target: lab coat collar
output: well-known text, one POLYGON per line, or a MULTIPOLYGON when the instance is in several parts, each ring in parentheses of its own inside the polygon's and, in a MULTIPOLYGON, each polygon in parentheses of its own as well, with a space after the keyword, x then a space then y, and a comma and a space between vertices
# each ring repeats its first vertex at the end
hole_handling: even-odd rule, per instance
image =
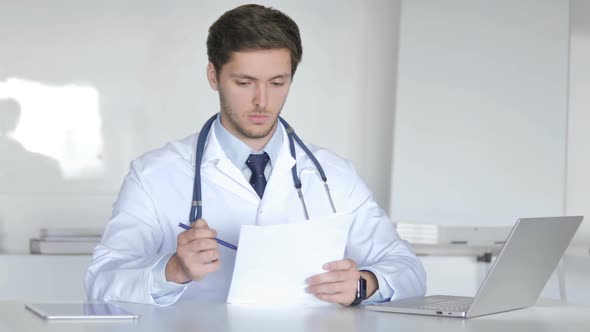
POLYGON ((251 154, 260 154, 265 152, 269 155, 271 168, 273 167, 277 160, 282 143, 283 136, 281 131, 276 129, 279 127, 274 128, 273 133, 270 139, 267 143, 261 150, 257 151, 253 149, 241 140, 229 132, 221 123, 219 113, 216 119, 213 123, 213 127, 218 141, 227 156, 238 169, 243 169, 246 165, 247 160, 251 154))
MULTIPOLYGON (((206 165, 210 162, 227 159, 231 164, 231 162, 221 147, 215 133, 215 127, 212 126, 208 135, 204 150, 203 156, 202 165, 206 165)), ((279 123, 277 130, 281 130, 283 137, 282 143, 278 155, 276 164, 273 165, 273 173, 279 169, 285 168, 290 169, 295 164, 296 160, 290 155, 289 139, 286 131, 282 123, 279 123)), ((192 149, 190 156, 190 163, 194 168, 196 164, 196 148, 198 137, 198 133, 193 140, 192 149)))
MULTIPOLYGON (((215 128, 212 126, 208 135, 204 150, 202 162, 200 166, 202 176, 236 194, 254 203, 261 202, 260 198, 241 172, 227 156, 221 147, 215 133, 215 128)), ((275 182, 281 182, 291 178, 287 176, 296 161, 291 155, 287 133, 281 123, 279 127, 283 135, 283 142, 280 148, 277 159, 270 176, 265 193, 276 190, 278 184, 275 182)), ((196 164, 196 142, 197 138, 195 138, 191 155, 191 163, 195 168, 196 164)), ((271 195, 279 194, 281 191, 279 186, 278 192, 271 195)), ((262 201, 268 196, 264 195, 262 201)))

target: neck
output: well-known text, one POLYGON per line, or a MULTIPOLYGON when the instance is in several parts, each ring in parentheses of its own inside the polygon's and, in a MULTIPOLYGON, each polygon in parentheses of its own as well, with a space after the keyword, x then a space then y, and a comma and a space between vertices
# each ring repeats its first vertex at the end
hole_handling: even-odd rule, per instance
MULTIPOLYGON (((271 138, 274 133, 274 129, 268 136, 260 139, 250 139, 246 138, 241 140, 251 148, 255 151, 261 151, 264 147, 269 142, 271 138)), ((276 131, 276 126, 275 129, 276 131)))
POLYGON ((249 146, 253 150, 258 152, 262 150, 270 140, 274 134, 277 129, 278 121, 274 124, 274 126, 271 130, 266 136, 258 138, 251 138, 244 135, 234 128, 226 125, 223 114, 221 114, 220 122, 223 127, 229 132, 245 144, 249 146))

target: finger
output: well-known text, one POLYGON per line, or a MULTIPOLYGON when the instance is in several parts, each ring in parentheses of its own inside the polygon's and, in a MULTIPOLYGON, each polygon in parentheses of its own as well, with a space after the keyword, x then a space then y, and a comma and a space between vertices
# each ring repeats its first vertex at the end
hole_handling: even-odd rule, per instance
POLYGON ((349 296, 342 293, 333 294, 329 294, 321 293, 322 294, 318 294, 315 296, 321 300, 332 303, 337 303, 346 306, 350 305, 354 300, 354 297, 349 296))
POLYGON ((203 264, 209 264, 218 261, 221 257, 219 250, 215 249, 211 249, 213 250, 208 250, 200 252, 198 255, 199 259, 201 259, 203 264))
POLYGON ((220 267, 221 266, 221 262, 219 259, 210 263, 203 265, 204 272, 209 273, 217 271, 220 267))
POLYGON ((209 264, 216 261, 220 259, 221 256, 219 251, 215 249, 210 249, 212 250, 208 250, 202 251, 194 255, 190 258, 191 263, 204 265, 209 264))
POLYGON ((217 236, 217 232, 213 229, 209 228, 193 228, 180 233, 177 239, 178 243, 182 245, 194 240, 199 239, 213 239, 217 236))
POLYGON ((216 249, 219 247, 218 246, 217 242, 213 239, 196 239, 198 240, 191 241, 183 245, 184 246, 185 246, 188 251, 195 253, 208 250, 216 249))
POLYGON ((331 271, 309 277, 305 282, 309 285, 316 285, 324 283, 335 282, 350 280, 357 280, 360 275, 359 271, 353 270, 343 271, 340 270, 336 271, 331 271))
POLYGON ((201 219, 203 218, 197 220, 190 226, 193 228, 209 228, 208 224, 205 219, 201 219))
POLYGON ((330 271, 339 270, 343 270, 356 269, 357 265, 356 262, 350 259, 344 259, 342 260, 334 261, 324 264, 323 268, 326 270, 330 271))
POLYGON ((192 264, 188 266, 188 269, 192 279, 195 280, 200 280, 204 278, 207 274, 217 271, 221 266, 221 264, 220 260, 216 260, 216 261, 206 264, 192 264))
POLYGON ((324 283, 316 285, 311 285, 306 288, 306 292, 316 295, 321 294, 328 294, 347 293, 351 293, 351 284, 348 282, 331 282, 329 283, 324 283))

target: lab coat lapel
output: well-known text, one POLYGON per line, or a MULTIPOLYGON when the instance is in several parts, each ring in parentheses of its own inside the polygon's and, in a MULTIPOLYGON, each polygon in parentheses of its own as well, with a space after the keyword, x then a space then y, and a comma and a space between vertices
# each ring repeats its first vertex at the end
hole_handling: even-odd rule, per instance
POLYGON ((206 145, 204 150, 201 171, 203 180, 210 181, 215 184, 221 186, 245 199, 257 203, 259 199, 255 191, 245 178, 243 174, 229 159, 221 147, 214 132, 214 127, 212 127, 208 136, 206 145))
POLYGON ((290 204, 289 199, 295 192, 294 185, 291 173, 291 169, 296 162, 290 154, 288 137, 281 123, 280 128, 283 133, 283 143, 279 152, 276 162, 274 162, 272 171, 267 183, 262 200, 262 207, 268 214, 269 218, 263 218, 264 223, 271 220, 285 222, 283 217, 285 214, 285 204, 290 204))

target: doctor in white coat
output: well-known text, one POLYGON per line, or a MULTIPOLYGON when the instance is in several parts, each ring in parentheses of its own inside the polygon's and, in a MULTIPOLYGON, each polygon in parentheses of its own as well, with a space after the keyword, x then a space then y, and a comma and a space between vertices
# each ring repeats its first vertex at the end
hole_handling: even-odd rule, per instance
MULTIPOLYGON (((333 214, 324 185, 308 155, 296 144, 296 160, 292 157, 287 132, 278 117, 287 97, 302 51, 298 27, 289 17, 277 10, 256 5, 245 5, 226 12, 210 28, 207 43, 209 62, 206 73, 211 87, 219 93, 220 112, 208 133, 201 164, 196 163, 197 134, 168 144, 133 161, 113 208, 113 214, 86 274, 85 283, 89 299, 101 301, 124 301, 169 306, 181 298, 203 301, 225 301, 231 281, 236 252, 216 242, 215 237, 237 245, 241 225, 273 225, 303 220, 305 215, 291 176, 291 168, 296 163, 310 219, 333 214), (192 202, 193 184, 196 166, 201 169, 203 215, 188 231, 178 227, 179 222, 187 222, 192 202), (250 161, 264 159, 262 170, 251 168, 250 161)), ((382 209, 377 205, 370 191, 349 162, 329 151, 310 145, 310 149, 325 170, 337 213, 350 213, 354 216, 343 260, 325 263, 325 273, 308 278, 306 290, 320 299, 346 306, 362 302, 387 301, 425 294, 425 271, 405 241, 401 240, 382 209), (358 292, 362 280, 366 291, 363 295, 358 292)))

